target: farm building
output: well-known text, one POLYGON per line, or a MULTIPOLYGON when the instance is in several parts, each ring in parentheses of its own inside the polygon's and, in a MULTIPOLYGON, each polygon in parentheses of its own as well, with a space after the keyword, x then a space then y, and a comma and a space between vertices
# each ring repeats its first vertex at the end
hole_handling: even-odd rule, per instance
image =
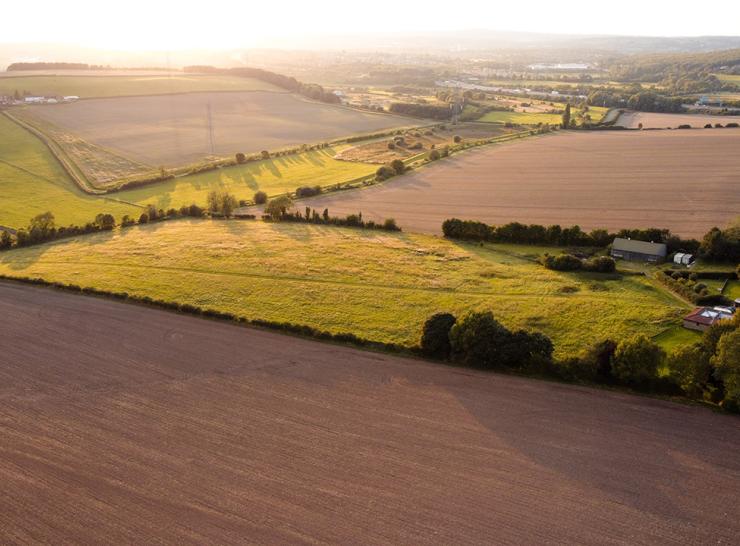
POLYGON ((622 238, 615 238, 612 247, 611 256, 615 258, 620 258, 633 261, 642 261, 656 263, 664 261, 667 254, 667 248, 665 244, 648 242, 622 238))
POLYGON ((707 330, 711 325, 720 320, 724 320, 733 318, 733 310, 725 307, 700 307, 694 309, 690 314, 685 316, 683 320, 683 326, 689 329, 701 331, 707 330))
POLYGON ((675 253, 673 262, 676 264, 689 266, 694 262, 694 258, 692 254, 684 253, 675 253))

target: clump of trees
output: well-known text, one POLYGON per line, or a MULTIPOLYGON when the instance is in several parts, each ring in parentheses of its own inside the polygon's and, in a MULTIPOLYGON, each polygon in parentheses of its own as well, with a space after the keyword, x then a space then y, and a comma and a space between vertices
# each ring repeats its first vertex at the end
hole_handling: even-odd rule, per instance
POLYGON ((268 197, 265 191, 258 191, 254 194, 253 199, 254 203, 258 205, 262 205, 266 203, 268 197))
POLYGON ((322 213, 307 206, 304 212, 297 210, 291 210, 294 202, 287 196, 280 196, 270 201, 266 207, 264 219, 279 222, 290 222, 307 223, 348 227, 352 227, 390 231, 401 231, 393 218, 386 219, 383 223, 377 223, 371 220, 364 220, 361 213, 348 215, 344 217, 338 217, 330 216, 328 209, 324 209, 322 213))
POLYGON ((523 330, 511 331, 496 320, 490 311, 469 313, 458 320, 450 313, 438 313, 429 318, 424 324, 420 347, 421 352, 427 356, 442 359, 449 358, 460 364, 475 368, 492 370, 497 369, 527 370, 537 372, 552 365, 553 344, 548 337, 538 332, 530 332, 523 330))
POLYGON ((207 207, 209 212, 214 215, 218 215, 226 217, 230 217, 238 206, 238 202, 235 196, 228 192, 215 190, 210 192, 207 197, 207 207))
POLYGON ((297 188, 295 193, 297 198, 305 198, 314 196, 318 195, 322 193, 322 188, 318 184, 314 186, 302 186, 297 188))

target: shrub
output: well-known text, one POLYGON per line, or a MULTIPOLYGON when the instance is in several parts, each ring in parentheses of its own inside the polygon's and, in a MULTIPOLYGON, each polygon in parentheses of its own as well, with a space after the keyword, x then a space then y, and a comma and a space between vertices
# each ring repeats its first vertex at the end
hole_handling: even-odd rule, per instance
POLYGON ((405 172, 406 168, 404 163, 403 161, 399 159, 395 159, 389 164, 390 168, 397 174, 401 174, 405 172))
POLYGON ((740 411, 740 357, 740 329, 736 326, 734 330, 723 334, 718 341, 716 354, 712 357, 711 362, 715 366, 717 375, 723 381, 724 387, 724 398, 722 403, 725 408, 732 411, 740 411))
POLYGON ((262 150, 260 154, 262 159, 268 159, 270 158, 270 154, 269 151, 265 150, 262 150))
POLYGON ((245 162, 246 160, 246 156, 244 153, 240 152, 235 154, 235 159, 238 164, 241 164, 245 162))
POLYGON ((460 143, 462 141, 462 137, 458 135, 456 135, 453 137, 453 141, 456 143, 460 143))
POLYGON ((267 201, 267 194, 263 191, 257 191, 254 195, 253 197, 254 203, 258 205, 262 205, 266 203, 267 201))
POLYGON ((390 166, 384 165, 377 169, 376 174, 376 180, 383 181, 394 176, 396 173, 390 166))
POLYGON ((301 198, 311 197, 312 196, 319 195, 322 191, 321 187, 318 185, 314 186, 303 186, 296 189, 296 197, 301 198))
POLYGON ((707 123, 704 127, 706 129, 710 129, 712 128, 712 124, 711 123, 707 123))
POLYGON ((138 222, 140 223, 138 224, 145 224, 149 222, 149 215, 146 213, 142 213, 139 218, 138 222))
POLYGON ((447 359, 450 355, 451 351, 450 336, 450 330, 456 322, 456 318, 451 313, 438 313, 433 315, 424 323, 421 337, 420 346, 422 353, 428 357, 442 359, 447 359))
POLYGON ((691 125, 687 124, 682 124, 678 126, 678 129, 691 129, 692 127, 691 125))
POLYGON ((420 142, 416 142, 416 143, 410 146, 409 149, 414 150, 419 150, 423 148, 423 144, 420 142))
POLYGON ((608 256, 600 256, 592 258, 582 261, 582 266, 583 270, 587 271, 603 273, 613 273, 616 269, 616 263, 614 259, 608 256))
POLYGON ((396 148, 396 146, 394 142, 388 142, 387 147, 390 150, 395 150, 396 148))
POLYGON ((238 204, 236 197, 232 194, 225 191, 218 191, 214 190, 209 193, 207 197, 208 209, 211 213, 220 214, 226 217, 230 217, 238 204))
POLYGON ((400 229, 396 223, 395 219, 391 218, 387 218, 386 220, 385 218, 383 225, 383 229, 387 230, 388 231, 400 231, 400 229))
POLYGON ((740 125, 736 122, 730 122, 725 125, 726 128, 736 128, 740 127, 740 125))
POLYGON ((430 161, 434 161, 439 160, 441 156, 439 151, 435 149, 432 149, 429 155, 429 159, 430 161))
POLYGON ((570 254, 562 254, 557 256, 547 255, 543 256, 540 260, 543 265, 548 269, 559 271, 576 271, 581 269, 583 264, 582 260, 577 257, 570 254))

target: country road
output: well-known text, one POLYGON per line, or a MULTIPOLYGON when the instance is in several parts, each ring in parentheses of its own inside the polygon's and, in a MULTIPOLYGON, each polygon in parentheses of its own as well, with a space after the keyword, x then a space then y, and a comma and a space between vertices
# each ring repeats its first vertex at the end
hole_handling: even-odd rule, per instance
POLYGON ((620 393, 467 370, 312 341, 125 303, 0 281, 0 544, 52 543, 283 544, 734 544, 740 534, 740 419, 701 408, 620 393))

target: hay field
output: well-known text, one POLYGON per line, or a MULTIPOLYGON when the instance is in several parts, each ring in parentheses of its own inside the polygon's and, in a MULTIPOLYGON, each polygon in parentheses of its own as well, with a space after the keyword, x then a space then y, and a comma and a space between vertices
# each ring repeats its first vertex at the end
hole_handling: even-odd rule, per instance
POLYGON ((25 227, 33 216, 50 210, 55 214, 58 225, 83 224, 93 219, 97 213, 110 212, 119 218, 125 214, 140 214, 140 208, 97 196, 93 196, 83 193, 67 175, 54 157, 40 140, 4 116, 0 115, 0 185, 0 225, 13 228, 25 227))
POLYGON ((734 417, 689 406, 613 392, 460 369, 285 336, 108 300, 1 282, 0 388, 3 440, 0 450, 2 535, 6 543, 230 544, 239 542, 350 544, 361 535, 363 544, 599 544, 632 544, 731 544, 740 532, 737 493, 740 483, 740 430, 734 417))
POLYGON ((646 278, 632 276, 614 280, 608 276, 551 272, 534 262, 538 255, 550 249, 503 245, 485 246, 461 245, 432 236, 341 228, 243 221, 177 220, 0 253, 0 273, 43 278, 218 309, 250 318, 304 324, 336 333, 348 331, 373 340, 411 345, 418 343, 422 323, 433 313, 446 310, 461 314, 472 309, 491 309, 505 325, 540 330, 552 337, 559 356, 581 350, 606 335, 619 337, 641 332, 653 336, 671 325, 689 309, 646 278))
POLYGON ((691 125, 692 128, 702 128, 709 123, 713 125, 717 123, 724 125, 731 122, 740 123, 740 116, 725 116, 702 114, 680 114, 639 112, 627 111, 619 116, 615 124, 619 126, 630 128, 638 128, 641 122, 644 129, 675 129, 680 125, 691 125))
POLYGON ((147 95, 156 95, 213 91, 285 91, 268 83, 255 79, 221 75, 206 75, 175 73, 165 74, 116 75, 37 75, 7 76, 0 79, 0 95, 12 95, 17 91, 22 94, 25 90, 32 95, 55 96, 65 96, 74 95, 85 99, 90 98, 147 95))
POLYGON ((435 163, 418 171, 366 189, 325 196, 306 201, 315 208, 328 207, 336 213, 344 214, 361 210, 368 219, 394 218, 406 229, 439 234, 444 219, 454 217, 479 220, 494 224, 515 221, 544 224, 578 225, 587 229, 602 227, 613 229, 647 227, 669 228, 680 235, 700 237, 714 226, 723 226, 740 214, 740 153, 740 129, 716 130, 620 132, 565 132, 488 147, 478 148, 435 163))
POLYGON ((173 167, 197 162, 211 155, 207 105, 211 104, 215 156, 230 156, 237 152, 258 152, 337 138, 349 135, 403 126, 418 125, 417 121, 397 116, 366 113, 346 108, 309 101, 288 93, 256 92, 234 92, 230 93, 196 93, 181 95, 96 99, 67 104, 37 106, 29 110, 34 115, 94 144, 110 150, 139 163, 155 166, 173 167))

